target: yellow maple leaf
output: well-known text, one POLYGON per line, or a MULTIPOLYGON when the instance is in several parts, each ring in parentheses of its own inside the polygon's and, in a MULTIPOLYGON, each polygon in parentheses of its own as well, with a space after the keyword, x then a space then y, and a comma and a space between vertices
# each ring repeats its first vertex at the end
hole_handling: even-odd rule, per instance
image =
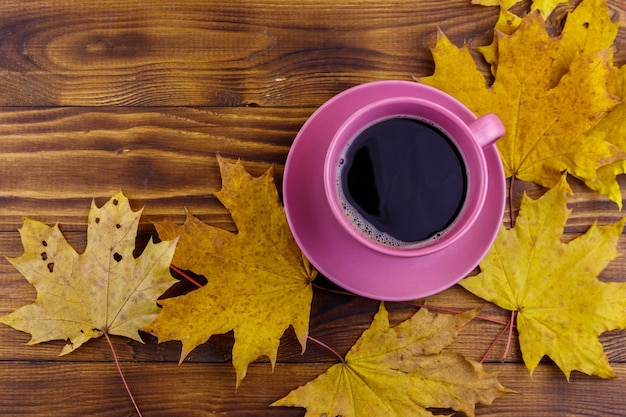
MULTIPOLYGON (((548 75, 549 85, 556 85, 561 77, 566 74, 575 58, 580 55, 588 57, 603 53, 608 57, 607 62, 612 63, 613 46, 620 24, 611 20, 606 0, 584 0, 568 15, 558 41, 558 47, 548 75)), ((594 137, 593 142, 605 141, 615 146, 610 158, 604 158, 594 177, 584 180, 588 187, 608 197, 617 204, 621 211, 622 205, 621 189, 616 179, 617 175, 626 173, 626 160, 626 106, 623 102, 626 98, 626 70, 611 67, 607 82, 607 89, 610 94, 623 101, 615 107, 593 127, 589 134, 594 137)), ((503 8, 494 30, 511 35, 518 29, 522 19, 503 8)), ((476 48, 492 66, 492 74, 497 72, 497 35, 492 45, 476 48)))
POLYGON ((460 329, 479 312, 475 310, 456 315, 430 313, 425 307, 421 309, 409 319, 391 328, 387 312, 382 303, 372 323, 346 355, 344 363, 334 365, 316 379, 293 391, 285 397, 275 402, 272 406, 306 407, 306 417, 332 416, 355 417, 433 416, 426 408, 451 408, 472 417, 476 403, 489 404, 496 398, 511 391, 501 385, 494 374, 486 373, 480 363, 466 359, 459 354, 442 350, 455 339, 460 329))
POLYGON ((583 0, 572 12, 568 13, 563 29, 560 34, 558 51, 551 67, 552 73, 551 78, 552 82, 557 82, 560 77, 567 73, 572 62, 576 59, 577 55, 592 56, 606 51, 608 55, 608 62, 612 65, 612 48, 619 29, 619 23, 611 21, 606 0, 583 0))
POLYGON ((590 55, 576 54, 571 60, 567 72, 555 81, 553 62, 563 54, 559 39, 548 36, 543 19, 535 13, 524 17, 512 35, 497 33, 497 56, 494 82, 490 87, 475 65, 467 46, 458 49, 441 32, 433 52, 436 68, 432 76, 420 80, 425 83, 441 89, 456 97, 477 114, 495 113, 499 116, 508 131, 497 143, 507 177, 514 177, 549 187, 558 182, 562 171, 567 171, 572 175, 585 181, 594 181, 599 167, 614 161, 620 150, 616 146, 589 132, 619 101, 607 91, 607 80, 610 70, 610 52, 606 51, 590 55))
POLYGON ((495 33, 493 42, 487 46, 480 46, 476 48, 483 56, 486 62, 492 65, 492 73, 495 74, 497 66, 497 42, 498 40, 497 33, 501 33, 511 35, 518 29, 523 19, 504 8, 501 8, 499 17, 495 25, 494 32, 495 33))
POLYGON ((567 243, 561 242, 561 236, 569 214, 566 204, 568 186, 564 176, 559 184, 535 201, 524 195, 514 229, 505 229, 503 225, 493 246, 480 265, 480 274, 461 280, 460 285, 476 295, 505 309, 516 312, 519 341, 525 364, 532 373, 544 355, 549 355, 568 378, 573 370, 602 377, 614 377, 613 373, 598 336, 606 331, 626 328, 626 283, 602 282, 596 278, 610 261, 619 255, 616 246, 624 225, 624 219, 608 226, 593 225, 585 234, 567 243))
POLYGON ((17 329, 31 334, 30 345, 52 340, 69 340, 62 350, 62 355, 73 351, 90 339, 107 334, 124 336, 141 342, 138 330, 156 317, 159 311, 156 299, 176 281, 170 274, 169 268, 176 244, 175 240, 155 244, 150 241, 139 258, 133 256, 137 228, 141 212, 133 212, 126 197, 120 192, 99 209, 93 202, 88 219, 87 246, 83 254, 79 254, 67 243, 58 226, 51 227, 37 221, 26 218, 20 232, 25 254, 8 260, 37 289, 37 297, 34 303, 22 307, 7 316, 2 317, 0 321, 17 329))
MULTIPOLYGON (((621 98, 623 102, 617 106, 591 131, 591 135, 616 145, 621 150, 626 150, 626 64, 620 68, 614 68, 610 75, 608 85, 610 92, 621 98)), ((606 195, 617 204, 620 210, 622 209, 622 195, 620 185, 616 179, 617 175, 626 173, 626 157, 623 156, 623 151, 615 153, 615 160, 599 168, 595 179, 590 179, 585 182, 588 187, 604 195, 606 195)))
MULTIPOLYGON (((531 11, 538 10, 544 18, 549 17, 559 4, 568 3, 568 0, 532 0, 531 11)), ((486 6, 500 6, 502 10, 507 10, 518 3, 519 3, 523 0, 472 0, 472 4, 476 4, 486 6)))
POLYGON ((209 339, 212 335, 225 333, 234 330, 235 338, 232 354, 233 365, 237 374, 237 387, 245 376, 249 364, 260 357, 268 356, 274 368, 281 335, 292 325, 303 350, 306 344, 312 296, 311 283, 317 273, 302 254, 291 234, 274 182, 272 169, 267 170, 262 176, 255 178, 248 174, 241 163, 229 163, 218 156, 223 185, 216 195, 230 212, 238 230, 234 233, 205 224, 188 213, 185 223, 181 226, 168 222, 157 223, 156 227, 160 237, 167 240, 180 235, 173 263, 180 268, 205 276, 209 281, 206 286, 181 296, 161 301, 163 309, 159 316, 144 329, 155 333, 160 341, 178 340, 182 342, 181 361, 195 348, 209 339))
POLYGON ((486 6, 500 6, 504 9, 508 9, 522 0, 472 0, 472 4, 474 4, 486 6))

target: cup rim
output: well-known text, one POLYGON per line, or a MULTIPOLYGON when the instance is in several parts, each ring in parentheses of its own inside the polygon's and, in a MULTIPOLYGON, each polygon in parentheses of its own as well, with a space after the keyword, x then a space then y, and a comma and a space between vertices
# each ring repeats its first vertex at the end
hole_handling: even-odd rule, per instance
POLYGON ((485 202, 487 191, 487 165, 483 151, 467 123, 449 109, 426 98, 410 96, 400 96, 375 101, 359 109, 348 117, 336 131, 327 150, 324 164, 323 177, 326 200, 336 220, 346 232, 363 245, 373 250, 390 256, 411 257, 428 255, 447 247, 456 241, 474 224, 485 202), (423 120, 432 123, 449 137, 464 159, 465 167, 469 171, 468 156, 472 157, 473 172, 468 174, 468 181, 464 203, 454 222, 445 228, 445 232, 440 238, 400 247, 386 245, 367 238, 351 224, 341 205, 337 191, 337 168, 344 149, 367 127, 389 118, 405 116, 423 120), (438 121, 444 119, 455 129, 455 134, 459 131, 470 140, 463 143, 462 147, 471 149, 471 155, 461 151, 458 139, 449 133, 450 126, 446 129, 430 118, 410 112, 391 112, 387 110, 397 105, 422 109, 427 108, 439 117, 438 121), (384 115, 362 123, 363 119, 367 120, 368 114, 380 113, 381 109, 384 115))

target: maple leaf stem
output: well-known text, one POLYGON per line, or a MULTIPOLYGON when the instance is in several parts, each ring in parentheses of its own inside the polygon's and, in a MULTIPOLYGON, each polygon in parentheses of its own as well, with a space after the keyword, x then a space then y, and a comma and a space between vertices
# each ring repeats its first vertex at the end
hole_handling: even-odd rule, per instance
POLYGON ((507 322, 506 325, 500 332, 496 337, 487 350, 483 356, 480 361, 480 363, 484 363, 497 344, 506 332, 509 327, 507 322))
POLYGON ((115 350, 107 331, 102 331, 107 341, 113 355, 114 360, 119 374, 122 380, 124 386, 132 402, 139 417, 142 417, 140 410, 133 396, 129 386, 124 376, 115 350))
POLYGON ((187 274, 176 266, 172 264, 170 264, 170 268, 185 279, 187 280, 199 288, 203 286, 203 285, 199 283, 199 282, 192 278, 187 274))
POLYGON ((329 351, 341 361, 341 363, 345 365, 345 361, 343 357, 335 350, 323 342, 313 337, 307 335, 307 339, 319 345, 329 351))
POLYGON ((507 322, 499 322, 505 326, 496 337, 487 350, 481 359, 479 363, 484 363, 496 345, 508 330, 508 334, 507 343, 505 349, 501 358, 501 361, 504 362, 510 350, 512 341, 513 331, 515 327, 515 319, 517 312, 512 310, 510 320, 507 322))
POLYGON ((510 350, 513 334, 513 329, 515 326, 515 320, 517 312, 518 311, 512 311, 511 314, 510 322, 506 328, 505 326, 505 331, 508 327, 508 334, 507 343, 501 359, 502 362, 504 362, 510 350))
MULTIPOLYGON (((460 314, 464 312, 464 310, 450 308, 412 302, 399 302, 399 303, 421 308, 425 308, 429 310, 445 312, 453 314, 460 314)), ((474 317, 480 320, 502 325, 508 326, 510 321, 504 321, 497 319, 492 318, 485 316, 478 315, 474 317)))
POLYGON ((515 219, 513 203, 514 185, 515 181, 515 177, 516 176, 512 175, 509 184, 508 194, 509 204, 509 209, 511 229, 515 224, 515 219))

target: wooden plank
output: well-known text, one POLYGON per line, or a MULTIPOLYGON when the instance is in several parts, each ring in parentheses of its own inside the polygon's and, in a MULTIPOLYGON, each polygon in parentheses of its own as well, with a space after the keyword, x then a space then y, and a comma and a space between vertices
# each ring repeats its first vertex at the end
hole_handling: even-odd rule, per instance
POLYGON ((484 417, 519 416, 548 417, 557 416, 580 417, 622 417, 626 408, 626 397, 619 393, 624 391, 626 387, 626 367, 622 364, 616 365, 615 370, 618 378, 610 380, 601 380, 596 378, 578 374, 573 374, 569 382, 564 378, 562 373, 553 366, 545 365, 540 365, 531 377, 522 365, 512 364, 504 365, 495 364, 487 366, 487 370, 500 372, 499 380, 507 387, 517 391, 518 395, 508 395, 498 399, 490 406, 477 406, 477 415, 484 417))
MULTIPOLYGON (((234 387, 235 375, 230 365, 190 364, 122 363, 123 371, 144 415, 154 417, 174 415, 248 417, 261 415, 269 417, 295 417, 304 415, 304 409, 281 407, 269 408, 269 404, 324 372, 331 364, 278 364, 273 374, 268 364, 251 365, 247 377, 236 392, 234 387)), ((27 362, 5 361, 0 369, 0 379, 12 382, 0 391, 0 413, 4 416, 23 416, 44 415, 52 417, 82 415, 96 416, 133 415, 133 409, 113 363, 85 363, 27 362)), ((493 364, 486 367, 489 372, 498 372, 501 383, 518 392, 496 399, 492 405, 477 405, 477 415, 484 417, 494 416, 521 417, 550 417, 555 415, 574 417, 621 417, 626 406, 626 397, 622 394, 626 388, 626 364, 616 366, 617 379, 605 380, 575 374, 568 383, 558 369, 549 365, 541 365, 531 377, 523 366, 518 364, 493 364)))
POLYGON ((213 1, 209 3, 190 1, 168 2, 168 6, 136 0, 126 1, 106 1, 106 6, 56 0, 52 2, 40 1, 24 9, 18 1, 5 2, 0 10, 4 23, 0 33, 3 68, 0 79, 6 93, 1 96, 0 105, 211 105, 224 106, 259 105, 264 106, 317 105, 329 98, 329 91, 338 91, 367 80, 397 77, 407 79, 414 74, 425 75, 433 65, 426 57, 425 39, 434 39, 438 23, 453 28, 459 40, 477 34, 477 21, 483 26, 482 31, 486 36, 496 17, 493 9, 473 8, 474 19, 467 19, 468 8, 465 0, 454 0, 454 4, 432 1, 418 16, 413 0, 395 1, 393 5, 370 1, 350 1, 339 4, 329 1, 298 1, 298 13, 293 13, 293 5, 282 1, 213 1))
POLYGON ((221 185, 216 158, 218 152, 224 157, 244 160, 246 167, 253 175, 259 175, 274 163, 278 181, 289 148, 298 130, 314 109, 214 108, 148 108, 144 109, 108 108, 5 109, 0 110, 0 230, 14 230, 24 215, 53 223, 58 221, 68 226, 84 223, 92 198, 101 205, 120 189, 131 199, 135 210, 145 206, 145 219, 172 215, 181 220, 185 206, 197 216, 211 215, 217 223, 230 220, 222 206, 212 195, 221 185))
MULTIPOLYGON (((32 0, 26 8, 21 0, 6 0, 0 7, 0 86, 0 105, 11 106, 247 106, 317 106, 335 94, 351 86, 372 80, 431 75, 433 68, 429 47, 433 47, 438 26, 459 46, 466 40, 476 45, 485 45, 491 41, 498 8, 471 6, 467 0, 430 1, 396 0, 392 2, 315 0, 298 1, 298 12, 294 14, 292 3, 276 0, 254 2, 225 0, 206 2, 180 0, 164 4, 139 0, 90 2, 32 0)), ((622 7, 621 0, 610 0, 611 7, 616 15, 622 7)), ((616 63, 625 62, 626 52, 622 49, 617 50, 616 63)), ((626 37, 622 29, 618 40, 623 43, 626 37)))

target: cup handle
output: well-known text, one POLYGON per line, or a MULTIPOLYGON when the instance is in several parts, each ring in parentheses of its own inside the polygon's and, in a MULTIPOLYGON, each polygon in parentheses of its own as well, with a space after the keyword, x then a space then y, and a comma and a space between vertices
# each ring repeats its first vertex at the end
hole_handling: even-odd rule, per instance
POLYGON ((483 148, 493 144, 497 140, 505 134, 505 127, 497 116, 492 113, 484 115, 470 123, 469 127, 478 143, 483 148))

